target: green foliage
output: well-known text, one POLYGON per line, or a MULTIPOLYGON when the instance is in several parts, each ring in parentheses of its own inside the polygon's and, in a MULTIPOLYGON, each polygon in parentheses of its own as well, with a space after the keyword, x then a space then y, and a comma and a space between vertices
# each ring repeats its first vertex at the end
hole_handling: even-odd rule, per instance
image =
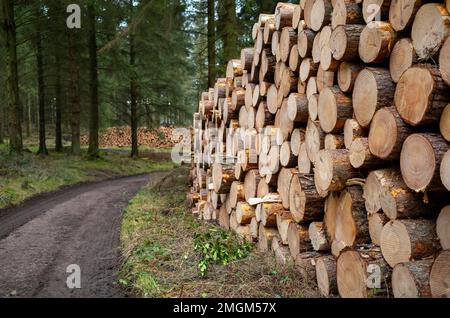
POLYGON ((202 255, 198 265, 199 272, 202 277, 206 275, 210 266, 214 264, 218 264, 224 266, 234 261, 248 257, 253 247, 252 243, 244 242, 233 233, 219 228, 213 228, 208 231, 203 233, 196 233, 194 236, 194 250, 202 255))

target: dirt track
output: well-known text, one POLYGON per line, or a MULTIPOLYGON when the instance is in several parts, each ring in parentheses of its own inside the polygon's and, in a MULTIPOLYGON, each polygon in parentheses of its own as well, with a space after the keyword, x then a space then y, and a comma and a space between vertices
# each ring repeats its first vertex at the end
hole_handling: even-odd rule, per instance
POLYGON ((119 239, 122 210, 139 189, 147 183, 151 175, 144 175, 77 186, 57 192, 57 193, 32 200, 19 207, 0 212, 0 297, 121 297, 125 294, 115 283, 120 258, 119 239), (81 289, 69 289, 66 284, 67 275, 66 270, 70 264, 78 264, 81 269, 81 289))

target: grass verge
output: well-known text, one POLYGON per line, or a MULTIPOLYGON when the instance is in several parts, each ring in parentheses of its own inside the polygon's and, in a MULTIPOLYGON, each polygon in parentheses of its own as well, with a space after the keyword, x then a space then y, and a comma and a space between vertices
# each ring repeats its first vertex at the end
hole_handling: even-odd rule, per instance
POLYGON ((248 254, 246 247, 233 235, 228 235, 218 228, 196 221, 185 209, 185 194, 188 188, 187 176, 189 171, 183 167, 173 171, 161 181, 155 180, 140 191, 125 210, 121 233, 121 246, 124 259, 119 276, 119 283, 126 288, 130 295, 141 297, 191 297, 195 298, 214 297, 222 298, 235 297, 255 298, 260 297, 318 297, 312 282, 306 282, 298 270, 291 265, 281 266, 276 264, 272 255, 258 253, 254 247, 248 254), (218 264, 211 264, 203 277, 200 269, 205 259, 201 251, 210 250, 217 241, 217 236, 225 237, 220 243, 221 248, 215 250, 227 255, 226 262, 221 263, 224 258, 212 253, 218 264), (243 259, 236 260, 228 254, 238 250, 243 259), (198 249, 199 243, 203 247, 198 249))
POLYGON ((130 159, 126 154, 102 153, 100 158, 95 160, 89 160, 84 156, 77 157, 66 154, 52 153, 46 157, 41 157, 29 152, 25 152, 22 156, 10 155, 5 145, 0 145, 0 208, 21 203, 26 199, 36 195, 57 190, 62 186, 71 185, 82 182, 104 179, 114 177, 144 173, 160 170, 167 170, 174 167, 171 161, 152 160, 148 158, 130 159))

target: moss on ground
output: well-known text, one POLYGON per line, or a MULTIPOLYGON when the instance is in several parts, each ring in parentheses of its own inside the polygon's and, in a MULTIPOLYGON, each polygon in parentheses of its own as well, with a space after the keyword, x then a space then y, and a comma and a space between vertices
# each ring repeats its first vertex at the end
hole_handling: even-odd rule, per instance
POLYGON ((114 177, 144 173, 155 171, 172 169, 174 166, 171 161, 157 161, 146 158, 130 159, 126 154, 102 153, 99 159, 93 160, 89 160, 83 155, 79 157, 71 156, 65 153, 61 154, 52 152, 46 157, 37 156, 31 152, 24 152, 22 156, 10 155, 5 145, 0 145, 0 208, 21 203, 26 199, 39 194, 55 191, 63 186, 89 181, 114 177))
MULTIPOLYGON (((185 206, 185 195, 188 188, 188 169, 184 167, 172 171, 169 175, 163 175, 141 190, 136 197, 132 199, 124 214, 121 233, 121 245, 123 257, 123 263, 119 276, 119 282, 132 296, 145 297, 217 297, 221 298, 234 297, 318 297, 313 281, 308 283, 293 265, 280 266, 276 264, 273 255, 257 253, 255 248, 246 258, 229 262, 225 265, 211 265, 203 278, 199 270, 203 254, 195 250, 199 233, 207 233, 212 230, 221 231, 212 225, 207 225, 194 219, 185 206)), ((230 244, 235 248, 238 241, 230 244)), ((227 235, 226 241, 230 243, 230 239, 227 235)))

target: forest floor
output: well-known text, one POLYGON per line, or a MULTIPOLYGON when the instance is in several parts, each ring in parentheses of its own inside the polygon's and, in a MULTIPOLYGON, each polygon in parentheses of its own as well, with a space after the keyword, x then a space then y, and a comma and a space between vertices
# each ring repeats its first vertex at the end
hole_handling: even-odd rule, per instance
POLYGON ((173 163, 162 153, 154 156, 149 153, 138 159, 132 159, 128 157, 129 152, 125 149, 118 151, 102 151, 99 159, 89 161, 84 154, 78 157, 72 156, 67 153, 58 153, 52 152, 46 157, 35 156, 36 146, 33 144, 28 144, 27 149, 22 156, 9 155, 6 145, 0 145, 0 209, 13 205, 19 204, 28 198, 45 193, 52 192, 62 187, 90 181, 109 179, 121 176, 141 174, 159 170, 165 170, 173 168, 173 163))
POLYGON ((119 273, 119 282, 131 296, 146 297, 170 297, 217 298, 240 297, 258 298, 287 297, 295 298, 319 296, 314 281, 307 281, 292 264, 282 266, 277 264, 271 255, 258 253, 255 247, 242 242, 235 236, 212 225, 205 224, 194 219, 185 206, 186 193, 188 189, 188 170, 185 166, 174 170, 161 180, 154 179, 133 198, 124 213, 121 234, 121 246, 124 259, 121 271, 119 273), (202 252, 207 250, 211 257, 207 260, 217 260, 211 263, 205 262, 206 257, 202 252), (207 268, 202 276, 201 270, 207 268))

